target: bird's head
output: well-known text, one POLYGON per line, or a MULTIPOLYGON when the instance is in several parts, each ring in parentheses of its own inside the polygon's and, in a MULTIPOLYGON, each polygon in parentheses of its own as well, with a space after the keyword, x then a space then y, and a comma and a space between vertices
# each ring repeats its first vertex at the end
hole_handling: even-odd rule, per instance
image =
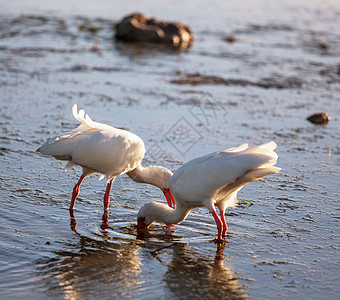
POLYGON ((154 185, 163 190, 168 188, 168 182, 171 177, 172 177, 173 173, 168 169, 164 167, 158 166, 153 166, 149 167, 151 173, 154 179, 154 185))
POLYGON ((137 218, 137 228, 140 229, 147 229, 154 221, 163 222, 162 217, 163 213, 164 215, 164 210, 168 210, 172 211, 174 210, 161 203, 155 202, 150 202, 141 207, 141 208, 138 213, 137 218))
POLYGON ((146 221, 146 217, 138 217, 137 220, 137 228, 140 229, 147 229, 150 225, 151 224, 146 224, 145 219, 146 221))
POLYGON ((149 203, 148 203, 141 207, 141 208, 138 213, 137 220, 137 229, 147 229, 155 219, 153 216, 153 206, 150 204, 153 202, 149 203))

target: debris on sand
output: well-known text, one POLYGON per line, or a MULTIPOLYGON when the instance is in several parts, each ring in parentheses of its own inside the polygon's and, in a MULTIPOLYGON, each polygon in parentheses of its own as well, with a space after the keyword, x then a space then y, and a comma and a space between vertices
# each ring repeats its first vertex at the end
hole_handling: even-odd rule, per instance
POLYGON ((94 34, 98 32, 99 28, 98 26, 91 24, 82 23, 78 25, 78 30, 81 31, 88 31, 94 34))
POLYGON ((203 75, 199 73, 192 73, 176 79, 169 81, 174 84, 179 84, 202 85, 223 85, 246 86, 254 86, 267 89, 272 88, 282 89, 291 88, 297 88, 301 87, 303 83, 301 79, 295 77, 291 77, 285 78, 281 76, 267 78, 263 78, 256 82, 251 81, 244 79, 232 79, 234 78, 227 79, 219 76, 211 75, 203 75))
POLYGON ((236 39, 233 35, 230 35, 223 37, 222 40, 229 43, 233 43, 237 40, 236 39))
POLYGON ((316 113, 312 115, 307 118, 308 121, 314 124, 323 125, 328 123, 331 119, 331 118, 327 113, 323 112, 319 113, 316 113))
POLYGON ((115 39, 130 42, 146 42, 167 44, 171 46, 185 48, 189 47, 194 38, 194 34, 190 28, 181 22, 167 22, 154 18, 147 18, 144 14, 138 13, 134 13, 125 17, 115 25, 115 32, 116 30, 115 39))
POLYGON ((329 50, 330 46, 330 45, 327 41, 320 39, 316 39, 315 42, 315 44, 319 49, 324 50, 329 50))

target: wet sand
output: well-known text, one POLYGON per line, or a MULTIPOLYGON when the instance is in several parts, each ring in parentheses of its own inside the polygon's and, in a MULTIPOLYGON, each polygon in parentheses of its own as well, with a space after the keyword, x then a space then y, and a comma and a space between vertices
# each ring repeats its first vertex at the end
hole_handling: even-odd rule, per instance
POLYGON ((267 298, 284 299, 338 299, 340 292, 339 230, 340 98, 340 5, 335 1, 281 1, 274 3, 267 1, 231 1, 215 1, 210 6, 203 2, 188 1, 162 5, 143 0, 137 5, 130 1, 119 6, 103 0, 102 5, 60 1, 55 5, 30 1, 0 1, 3 11, 0 17, 0 166, 2 171, 0 175, 0 259, 1 263, 0 292, 2 299, 51 299, 130 298, 201 299, 262 299, 267 298), (142 205, 151 201, 165 202, 163 195, 155 188, 134 183, 126 176, 118 177, 113 184, 109 220, 102 223, 102 201, 106 184, 96 175, 89 176, 83 184, 76 204, 75 219, 69 217, 68 210, 72 189, 81 173, 80 168, 65 173, 61 162, 34 152, 49 137, 78 126, 70 111, 75 102, 96 121, 127 129, 139 135, 144 140, 148 151, 143 164, 161 164, 174 171, 184 162, 207 153, 245 143, 258 144, 273 140, 278 144, 280 173, 247 185, 239 192, 240 206, 227 211, 228 237, 225 247, 220 248, 212 242, 217 231, 214 220, 206 209, 193 210, 183 223, 170 230, 157 223, 144 235, 138 235, 135 227, 137 212, 142 205), (113 23, 124 15, 138 10, 165 20, 181 20, 194 30, 196 39, 189 49, 168 49, 163 46, 123 44, 113 39, 113 23), (305 119, 313 113, 325 111, 331 116, 331 122, 323 126, 312 124, 305 119))

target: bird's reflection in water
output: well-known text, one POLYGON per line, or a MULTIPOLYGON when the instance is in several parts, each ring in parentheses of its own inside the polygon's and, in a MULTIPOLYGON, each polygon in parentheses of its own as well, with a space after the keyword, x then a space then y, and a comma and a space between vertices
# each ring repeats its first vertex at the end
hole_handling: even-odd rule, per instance
POLYGON ((188 246, 184 244, 176 244, 173 248, 173 256, 171 262, 165 275, 165 282, 174 299, 187 299, 191 298, 196 299, 247 299, 247 294, 245 294, 239 286, 238 280, 234 278, 233 274, 230 268, 224 265, 224 246, 218 245, 213 264, 210 259, 204 256, 189 250, 188 246))
MULTIPOLYGON (((100 226, 101 229, 103 234, 106 235, 107 235, 107 229, 112 229, 112 228, 108 223, 109 211, 105 209, 102 216, 102 223, 100 226)), ((75 217, 74 210, 72 209, 69 210, 70 218, 70 229, 74 232, 79 235, 78 231, 77 230, 77 221, 75 217)))
POLYGON ((137 57, 154 57, 161 53, 166 53, 169 55, 177 55, 188 50, 192 44, 188 43, 184 43, 177 47, 170 47, 166 44, 148 43, 140 43, 126 42, 116 41, 115 48, 121 55, 130 57, 135 59, 137 57))
POLYGON ((158 225, 156 225, 154 231, 152 227, 146 230, 144 229, 137 229, 137 240, 152 241, 160 241, 168 243, 172 243, 181 240, 182 236, 181 236, 176 235, 176 233, 175 226, 158 225))
POLYGON ((81 299, 86 298, 128 298, 149 296, 150 287, 158 294, 164 294, 165 298, 186 299, 190 298, 211 299, 246 299, 247 295, 243 292, 229 267, 225 265, 224 245, 218 245, 215 257, 200 252, 200 249, 195 250, 195 246, 191 246, 180 242, 182 237, 177 237, 171 230, 163 230, 155 229, 137 233, 135 228, 128 229, 131 239, 113 237, 108 222, 108 214, 104 211, 102 218, 101 230, 102 236, 87 237, 77 231, 77 222, 73 213, 70 213, 70 229, 77 234, 74 242, 63 243, 55 253, 53 258, 37 261, 37 273, 47 287, 47 298, 81 299), (150 253, 150 247, 159 249, 150 253), (149 275, 152 269, 153 274, 149 275))
POLYGON ((101 229, 103 234, 106 235, 107 235, 107 229, 112 229, 110 225, 108 224, 108 220, 109 214, 108 210, 105 209, 103 214, 102 217, 102 224, 100 226, 101 229))
POLYGON ((79 239, 76 243, 62 245, 65 250, 55 251, 55 257, 51 259, 41 260, 37 262, 37 270, 47 288, 48 293, 47 298, 83 299, 88 298, 99 299, 96 297, 107 298, 130 297, 135 294, 136 290, 140 289, 143 282, 140 275, 142 269, 141 260, 138 254, 139 246, 137 243, 128 243, 124 242, 116 243, 111 243, 105 240, 101 241, 86 237, 78 233, 79 239))
POLYGON ((78 234, 76 227, 77 227, 77 223, 74 213, 74 209, 70 209, 69 211, 70 217, 70 229, 76 233, 78 234))

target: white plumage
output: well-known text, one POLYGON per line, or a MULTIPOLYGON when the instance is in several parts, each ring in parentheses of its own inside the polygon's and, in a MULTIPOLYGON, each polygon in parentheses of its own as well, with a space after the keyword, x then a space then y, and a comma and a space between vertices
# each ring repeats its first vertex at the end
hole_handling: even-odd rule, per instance
POLYGON ((107 178, 107 186, 104 198, 104 208, 107 209, 109 204, 109 195, 112 183, 115 177, 126 173, 134 180, 138 182, 152 184, 162 189, 166 189, 166 182, 164 183, 164 175, 166 175, 166 181, 173 174, 164 168, 155 166, 147 168, 140 166, 145 153, 145 147, 142 139, 129 131, 118 129, 108 125, 92 121, 88 115, 82 109, 78 111, 75 103, 72 110, 74 116, 81 124, 76 128, 68 132, 61 134, 50 139, 41 146, 37 151, 45 155, 50 155, 59 160, 64 160, 68 161, 65 170, 69 170, 72 166, 77 165, 82 166, 83 170, 82 176, 74 187, 71 201, 70 210, 74 208, 74 204, 79 192, 79 188, 84 178, 95 172, 102 173, 101 178, 107 178), (154 176, 155 172, 161 173, 163 176, 154 176))
POLYGON ((207 207, 212 214, 216 222, 218 230, 218 240, 222 240, 226 233, 227 227, 224 216, 226 208, 237 205, 237 193, 246 183, 258 180, 260 178, 277 172, 281 169, 275 166, 278 156, 274 151, 277 146, 274 141, 251 148, 249 148, 247 144, 217 152, 192 160, 188 162, 178 169, 168 181, 168 187, 176 202, 176 205, 174 210, 159 203, 152 202, 145 205, 140 209, 138 216, 138 226, 141 228, 146 228, 154 221, 158 221, 170 224, 177 224, 183 221, 191 210, 196 207, 207 207), (216 213, 215 206, 220 210, 220 219, 216 213))

